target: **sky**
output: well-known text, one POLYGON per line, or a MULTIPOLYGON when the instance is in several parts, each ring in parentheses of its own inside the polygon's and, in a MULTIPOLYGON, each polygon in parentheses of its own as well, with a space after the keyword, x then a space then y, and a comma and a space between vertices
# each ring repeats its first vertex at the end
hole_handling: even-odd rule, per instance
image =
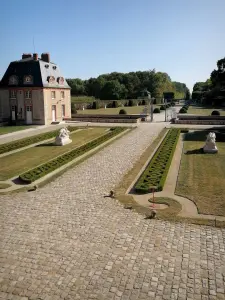
POLYGON ((173 81, 183 82, 191 89, 196 81, 205 81, 216 66, 217 61, 225 56, 225 0, 41 0, 37 1, 17 0, 0 0, 0 79, 3 76, 10 62, 21 58, 21 54, 37 52, 39 55, 44 52, 50 52, 51 61, 57 63, 66 78, 77 78, 86 79, 110 72, 123 72, 153 70, 167 73, 173 81))

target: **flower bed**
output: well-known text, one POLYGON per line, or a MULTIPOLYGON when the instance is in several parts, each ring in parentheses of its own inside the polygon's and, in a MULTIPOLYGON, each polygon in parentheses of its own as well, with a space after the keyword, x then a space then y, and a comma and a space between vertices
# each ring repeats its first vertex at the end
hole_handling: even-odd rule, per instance
POLYGON ((142 174, 135 186, 135 191, 139 193, 147 193, 154 188, 155 191, 162 191, 168 172, 173 156, 176 146, 179 137, 180 131, 179 129, 171 129, 166 136, 154 155, 144 172, 142 174))
POLYGON ((118 127, 114 127, 116 128, 111 128, 111 130, 106 134, 98 138, 68 152, 39 166, 28 171, 19 176, 19 178, 23 181, 27 183, 31 183, 44 176, 48 174, 71 161, 87 152, 112 138, 125 130, 126 130, 126 128, 118 127))
MULTIPOLYGON (((53 131, 37 135, 27 138, 16 141, 11 142, 0 145, 0 154, 1 154, 15 150, 43 141, 49 139, 56 137, 59 132, 59 128, 58 130, 53 131)), ((78 130, 78 128, 69 126, 70 127, 67 127, 70 132, 74 132, 74 131, 78 130)))

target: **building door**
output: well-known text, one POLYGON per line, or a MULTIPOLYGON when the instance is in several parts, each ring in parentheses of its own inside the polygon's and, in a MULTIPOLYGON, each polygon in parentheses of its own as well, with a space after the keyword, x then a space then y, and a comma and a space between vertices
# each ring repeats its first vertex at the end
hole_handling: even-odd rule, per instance
POLYGON ((12 121, 15 121, 16 119, 16 108, 17 107, 13 106, 11 108, 12 112, 11 110, 12 114, 12 121))
POLYGON ((32 124, 32 106, 28 105, 27 107, 26 105, 26 124, 32 124))
POLYGON ((63 103, 62 108, 62 118, 66 117, 65 116, 65 105, 63 103))
POLYGON ((55 122, 56 120, 56 105, 52 105, 52 121, 55 122))

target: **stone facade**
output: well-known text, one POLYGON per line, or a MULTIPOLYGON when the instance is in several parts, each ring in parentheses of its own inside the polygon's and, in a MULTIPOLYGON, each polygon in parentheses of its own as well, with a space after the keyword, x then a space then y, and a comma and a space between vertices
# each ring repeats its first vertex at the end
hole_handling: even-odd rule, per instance
POLYGON ((18 123, 46 125, 50 124, 53 122, 61 122, 65 116, 65 118, 71 118, 71 101, 70 88, 61 73, 57 65, 50 62, 49 54, 42 54, 39 60, 37 54, 23 54, 22 59, 18 61, 11 62, 0 83, 0 121, 12 121, 12 123, 18 123))

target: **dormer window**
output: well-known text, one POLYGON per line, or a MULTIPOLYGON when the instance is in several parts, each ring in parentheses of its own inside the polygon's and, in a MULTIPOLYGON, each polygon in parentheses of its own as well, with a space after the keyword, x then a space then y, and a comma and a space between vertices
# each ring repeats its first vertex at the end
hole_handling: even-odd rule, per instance
POLYGON ((55 66, 53 66, 53 68, 55 71, 57 67, 55 66))
POLYGON ((9 85, 18 85, 18 77, 14 75, 10 77, 9 80, 9 85))
POLYGON ((33 82, 33 77, 30 75, 26 75, 28 76, 24 76, 24 84, 32 84, 33 82))
POLYGON ((55 77, 53 76, 49 76, 47 79, 49 83, 49 84, 53 84, 55 81, 55 77))
POLYGON ((57 80, 59 84, 59 85, 63 85, 64 83, 64 78, 62 77, 58 77, 57 80))

